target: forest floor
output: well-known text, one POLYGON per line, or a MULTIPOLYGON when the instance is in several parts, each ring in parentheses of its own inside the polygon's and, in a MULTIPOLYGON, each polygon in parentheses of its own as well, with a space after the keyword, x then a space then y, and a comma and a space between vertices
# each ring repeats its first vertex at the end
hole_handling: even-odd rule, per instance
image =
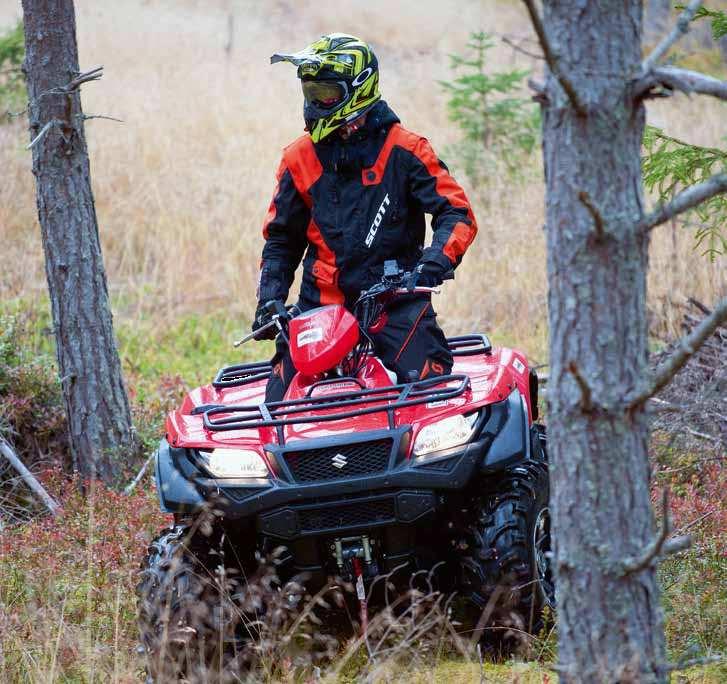
MULTIPOLYGON (((138 567, 150 539, 170 520, 159 511, 152 477, 146 476, 130 497, 98 484, 89 485, 87 499, 79 493, 78 482, 60 473, 61 463, 38 456, 44 453, 67 454, 63 442, 63 420, 46 309, 31 310, 14 303, 0 309, 0 412, 17 433, 16 446, 63 505, 58 518, 42 517, 0 532, 0 682, 133 682, 142 680, 141 664, 137 656, 134 589, 138 567), (19 434, 34 435, 33 440, 21 440, 19 434)), ((690 532, 695 539, 691 549, 665 562, 660 569, 670 659, 678 661, 724 653, 727 648, 727 474, 714 449, 697 441, 692 449, 676 448, 664 434, 656 432, 652 444, 655 501, 664 485, 671 490, 671 513, 676 532, 690 532)), ((118 326, 119 342, 137 427, 148 454, 162 433, 164 415, 190 387, 209 381, 219 366, 251 358, 232 351, 230 341, 240 330, 238 323, 219 315, 186 318, 173 327, 157 330, 151 325, 118 326)), ((556 656, 554 634, 542 634, 533 644, 528 661, 481 664, 446 652, 434 657, 412 653, 411 666, 395 662, 378 669, 377 681, 444 682, 556 682, 558 677, 549 668, 556 656)), ((727 677, 727 665, 711 664, 675 674, 672 681, 716 684, 727 677)), ((366 658, 354 658, 339 680, 355 681, 366 658)), ((261 343, 245 353, 265 358, 271 349, 261 343)), ((124 464, 124 481, 129 481, 141 462, 124 464)), ((302 681, 291 673, 277 672, 278 681, 302 681)))

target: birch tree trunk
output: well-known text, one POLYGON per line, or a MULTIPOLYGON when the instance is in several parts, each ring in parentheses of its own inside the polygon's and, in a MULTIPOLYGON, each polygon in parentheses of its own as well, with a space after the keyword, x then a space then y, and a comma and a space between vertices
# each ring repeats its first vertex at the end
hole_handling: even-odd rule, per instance
POLYGON ((650 504, 647 423, 642 405, 626 412, 622 397, 637 386, 647 367, 646 280, 648 238, 634 228, 642 212, 640 149, 644 119, 643 107, 630 93, 629 80, 639 75, 641 55, 642 3, 637 0, 618 2, 584 2, 580 0, 544 0, 544 25, 549 43, 581 103, 580 114, 551 72, 546 83, 543 130, 545 174, 550 328, 549 431, 559 626, 559 654, 565 682, 662 682, 665 647, 655 568, 629 574, 620 569, 624 558, 638 556, 654 537, 654 522, 650 504))
POLYGON ((26 53, 25 67, 29 99, 29 112, 37 202, 57 349, 57 357, 75 467, 85 476, 99 476, 108 482, 113 479, 116 465, 133 446, 132 423, 113 331, 106 279, 100 246, 78 83, 79 69, 73 0, 23 0, 26 53))

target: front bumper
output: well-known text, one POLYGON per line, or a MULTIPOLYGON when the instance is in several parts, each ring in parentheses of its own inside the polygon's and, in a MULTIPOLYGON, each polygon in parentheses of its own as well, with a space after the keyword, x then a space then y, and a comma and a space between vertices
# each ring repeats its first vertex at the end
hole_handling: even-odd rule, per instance
POLYGON ((464 488, 479 475, 495 473, 529 455, 529 440, 526 409, 519 394, 515 391, 505 400, 487 407, 478 422, 475 441, 419 459, 407 459, 410 432, 408 427, 372 433, 346 435, 346 440, 307 440, 304 447, 294 445, 284 448, 268 447, 276 465, 274 478, 258 480, 225 480, 210 478, 197 463, 192 450, 171 447, 166 440, 161 441, 156 460, 156 480, 163 510, 183 514, 192 514, 210 506, 232 520, 256 516, 259 530, 264 534, 285 539, 396 524, 411 524, 434 512, 445 493, 464 488), (297 448, 303 452, 367 443, 381 439, 391 440, 391 456, 380 472, 313 482, 299 482, 289 466, 286 456, 297 448))

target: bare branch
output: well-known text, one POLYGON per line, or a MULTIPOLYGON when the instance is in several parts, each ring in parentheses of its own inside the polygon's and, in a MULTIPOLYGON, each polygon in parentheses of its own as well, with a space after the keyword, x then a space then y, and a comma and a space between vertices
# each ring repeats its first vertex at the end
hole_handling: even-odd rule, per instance
POLYGON ((103 75, 103 65, 86 72, 78 73, 73 79, 63 86, 57 86, 40 93, 35 98, 36 102, 47 95, 69 95, 78 89, 84 83, 99 80, 103 75))
POLYGON ((594 204, 589 194, 585 191, 580 191, 578 197, 579 199, 589 212, 593 218, 596 234, 596 242, 600 243, 604 242, 606 236, 603 219, 599 211, 594 204))
POLYGON ((546 58, 541 54, 534 53, 527 50, 506 36, 501 36, 502 42, 508 45, 517 51, 525 55, 535 59, 543 60, 546 58))
MULTIPOLYGON (((695 71, 669 66, 662 66, 652 70, 636 81, 633 86, 634 97, 640 98, 656 96, 650 92, 659 85, 671 91, 677 90, 689 95, 693 93, 708 95, 727 101, 727 82, 695 71)), ((664 92, 655 94, 662 97, 664 92)))
POLYGON ((69 93, 79 88, 81 84, 101 79, 103 75, 103 66, 99 66, 89 71, 80 73, 63 88, 64 91, 69 93))
POLYGON ((586 116, 586 110, 577 93, 573 85, 561 70, 559 62, 559 57, 553 52, 549 43, 540 17, 534 4, 534 0, 523 0, 530 16, 533 27, 537 35, 547 63, 551 71, 558 81, 568 97, 575 111, 581 116, 586 116))
POLYGON ((124 121, 120 119, 113 117, 105 115, 81 115, 81 118, 85 121, 96 119, 101 119, 108 120, 116 122, 124 123, 124 121))
POLYGON ((717 195, 727 192, 727 173, 715 175, 703 182, 692 186, 679 193, 668 203, 659 205, 655 210, 641 219, 637 225, 637 231, 650 231, 657 226, 717 195))
POLYGON ((625 576, 639 572, 649 567, 662 556, 674 554, 689 547, 691 543, 691 535, 683 535, 669 539, 670 527, 668 505, 668 490, 664 489, 662 493, 662 527, 658 536, 649 544, 641 555, 627 558, 620 564, 619 569, 621 576, 625 576))
POLYGON ((642 73, 646 74, 652 70, 656 65, 666 54, 675 42, 688 32, 690 23, 699 8, 702 4, 702 0, 692 0, 680 15, 675 26, 670 33, 666 35, 649 56, 642 62, 642 73))
POLYGON ((30 150, 37 144, 41 141, 41 140, 56 123, 58 123, 57 119, 52 119, 45 124, 35 138, 26 146, 26 150, 30 150))
POLYGON ((711 315, 705 317, 699 325, 690 333, 681 339, 677 346, 677 350, 664 362, 659 365, 649 380, 645 382, 643 387, 632 396, 626 398, 626 405, 629 410, 639 406, 655 395, 669 383, 675 375, 702 346, 708 339, 727 318, 727 296, 717 303, 711 315))
POLYGON ((569 371, 574 377, 581 391, 581 408, 584 413, 589 413, 593 411, 592 394, 591 389, 587 382, 580 372, 575 362, 576 361, 571 361, 568 366, 569 371))

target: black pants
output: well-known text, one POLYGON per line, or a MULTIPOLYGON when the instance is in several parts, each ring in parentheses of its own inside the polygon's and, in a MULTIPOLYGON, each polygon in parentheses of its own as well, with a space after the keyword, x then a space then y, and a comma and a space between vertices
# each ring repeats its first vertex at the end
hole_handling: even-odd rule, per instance
MULTIPOLYGON (((407 382, 415 375, 418 380, 451 373, 452 356, 443 333, 436 321, 436 316, 429 297, 413 296, 398 299, 387 307, 387 322, 383 329, 372 337, 375 352, 387 367, 396 373, 399 382, 407 382)), ((266 388, 266 402, 281 401, 286 390, 296 372, 290 356, 287 344, 279 336, 276 342, 276 353, 272 360, 273 371, 266 388)))

